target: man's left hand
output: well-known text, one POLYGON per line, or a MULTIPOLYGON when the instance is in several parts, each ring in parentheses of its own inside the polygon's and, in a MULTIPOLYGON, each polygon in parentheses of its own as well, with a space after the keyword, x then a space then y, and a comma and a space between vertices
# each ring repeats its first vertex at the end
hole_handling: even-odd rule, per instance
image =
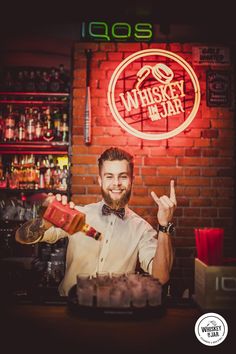
POLYGON ((168 222, 170 222, 171 221, 173 217, 174 211, 176 208, 177 204, 175 191, 175 187, 174 180, 170 180, 170 197, 164 195, 160 197, 159 198, 153 190, 151 193, 151 195, 154 200, 158 206, 158 210, 157 215, 158 223, 163 226, 167 226, 168 222))

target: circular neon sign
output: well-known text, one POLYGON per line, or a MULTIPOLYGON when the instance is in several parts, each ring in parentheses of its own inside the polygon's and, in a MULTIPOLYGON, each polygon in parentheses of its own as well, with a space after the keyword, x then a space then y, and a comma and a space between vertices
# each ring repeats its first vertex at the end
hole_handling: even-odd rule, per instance
POLYGON ((122 128, 131 134, 143 139, 154 140, 168 139, 178 134, 187 128, 193 120, 198 110, 200 103, 200 86, 196 75, 191 66, 180 56, 172 52, 160 49, 147 49, 132 54, 119 64, 113 73, 108 86, 108 102, 111 112, 115 119, 122 128))

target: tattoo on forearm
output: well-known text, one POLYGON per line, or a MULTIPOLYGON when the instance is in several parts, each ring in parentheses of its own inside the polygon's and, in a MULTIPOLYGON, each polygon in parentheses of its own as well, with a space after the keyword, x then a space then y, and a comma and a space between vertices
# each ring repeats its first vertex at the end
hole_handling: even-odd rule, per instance
POLYGON ((40 218, 36 218, 25 223, 17 230, 19 241, 23 243, 29 243, 36 242, 40 241, 43 237, 46 230, 44 226, 42 224, 42 219, 40 218))

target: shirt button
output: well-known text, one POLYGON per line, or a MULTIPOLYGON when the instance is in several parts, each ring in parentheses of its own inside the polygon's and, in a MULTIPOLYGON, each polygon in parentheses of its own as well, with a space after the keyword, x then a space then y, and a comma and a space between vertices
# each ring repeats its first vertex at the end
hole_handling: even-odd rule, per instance
POLYGON ((113 225, 113 222, 111 222, 110 225, 113 225))
POLYGON ((106 240, 106 243, 108 243, 108 240, 106 240))
POLYGON ((102 257, 100 261, 103 262, 103 258, 102 257))

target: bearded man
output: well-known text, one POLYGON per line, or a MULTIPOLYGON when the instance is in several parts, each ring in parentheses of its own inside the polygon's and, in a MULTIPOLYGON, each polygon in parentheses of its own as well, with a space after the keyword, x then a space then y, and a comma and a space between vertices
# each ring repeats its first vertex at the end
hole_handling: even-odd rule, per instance
MULTIPOLYGON (((157 197, 155 193, 151 192, 153 198, 158 207, 157 216, 158 227, 157 231, 146 221, 128 207, 128 203, 131 195, 132 185, 134 178, 134 169, 133 156, 120 148, 112 147, 103 152, 98 161, 99 174, 98 181, 101 188, 102 200, 98 202, 82 206, 76 206, 73 202, 69 202, 70 207, 83 212, 86 216, 86 223, 99 232, 100 238, 88 237, 84 232, 80 231, 70 235, 63 230, 54 226, 44 219, 37 218, 21 226, 16 233, 16 241, 23 243, 30 243, 41 242, 56 243, 60 238, 68 237, 65 275, 59 286, 59 294, 66 297, 69 291, 76 282, 77 274, 82 273, 93 275, 98 272, 121 273, 134 272, 138 261, 143 271, 148 273, 159 280, 162 285, 168 282, 173 261, 173 250, 171 242, 171 234, 173 230, 172 218, 177 204, 173 179, 170 183, 170 196, 157 197)), ((67 196, 58 194, 55 196, 49 195, 47 199, 46 204, 51 202, 55 198, 64 205, 68 204, 67 196)))

